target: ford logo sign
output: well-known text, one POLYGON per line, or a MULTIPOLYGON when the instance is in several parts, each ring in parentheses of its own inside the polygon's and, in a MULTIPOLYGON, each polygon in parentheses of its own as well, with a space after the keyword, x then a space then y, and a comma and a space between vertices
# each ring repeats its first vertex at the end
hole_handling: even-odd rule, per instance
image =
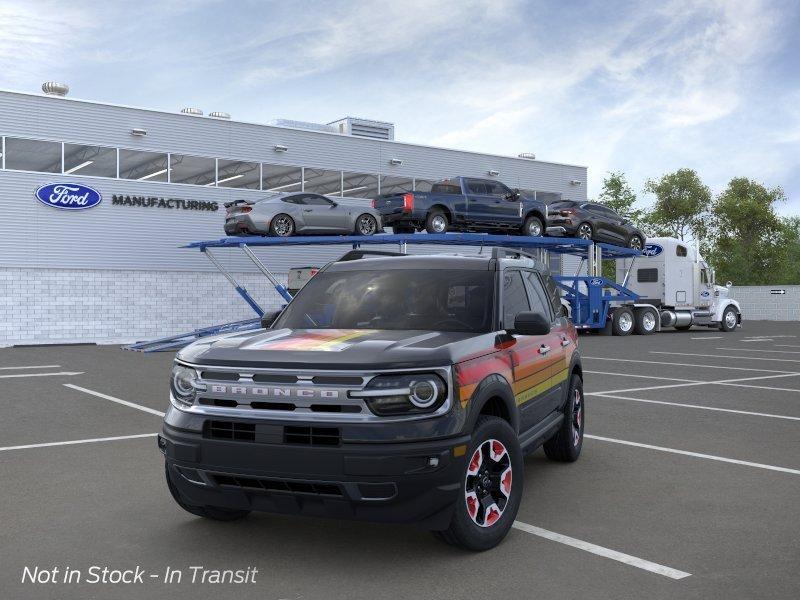
POLYGON ((91 208, 99 204, 102 200, 102 196, 99 192, 92 188, 87 186, 75 183, 52 183, 41 186, 35 190, 35 197, 42 203, 49 206, 61 209, 70 210, 79 210, 91 208))
POLYGON ((700 293, 700 296, 706 298, 710 296, 710 292, 707 290, 705 290, 700 293))
POLYGON ((661 245, 653 243, 648 243, 642 251, 642 255, 648 257, 653 257, 657 256, 663 252, 663 248, 661 245))
POLYGON ((599 278, 594 278, 589 280, 589 285, 594 286, 600 286, 603 284, 603 280, 599 278))

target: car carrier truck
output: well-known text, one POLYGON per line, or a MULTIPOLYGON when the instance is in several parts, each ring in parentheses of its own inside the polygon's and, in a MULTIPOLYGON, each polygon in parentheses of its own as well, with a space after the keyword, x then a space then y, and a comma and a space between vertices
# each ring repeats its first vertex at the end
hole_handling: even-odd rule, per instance
POLYGON ((627 335, 631 333, 650 334, 668 327, 683 331, 695 326, 717 328, 723 331, 732 331, 743 322, 739 303, 729 297, 730 282, 725 286, 716 285, 714 272, 702 258, 697 250, 681 240, 666 238, 649 238, 641 256, 633 258, 617 259, 616 264, 616 279, 618 283, 640 298, 636 302, 618 304, 610 308, 606 329, 615 335, 627 335))

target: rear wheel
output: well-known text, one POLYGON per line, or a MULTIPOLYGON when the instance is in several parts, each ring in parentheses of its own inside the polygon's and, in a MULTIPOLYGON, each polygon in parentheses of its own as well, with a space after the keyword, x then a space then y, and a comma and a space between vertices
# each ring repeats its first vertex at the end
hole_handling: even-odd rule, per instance
POLYGON ((359 216, 356 221, 355 231, 357 235, 368 236, 374 235, 377 231, 378 226, 375 217, 366 213, 359 216))
POLYGON ((576 236, 580 239, 584 239, 591 240, 593 237, 593 229, 591 224, 584 222, 579 225, 576 232, 576 236))
POLYGON ((427 232, 431 234, 437 234, 446 233, 449 225, 449 221, 446 214, 441 209, 434 209, 428 213, 425 227, 427 232))
POLYGON ((634 316, 632 311, 628 308, 618 308, 613 312, 612 330, 612 334, 616 336, 626 336, 632 333, 634 326, 634 316))
POLYGON ((628 247, 632 249, 638 250, 642 250, 643 246, 643 241, 641 237, 637 235, 634 235, 629 238, 628 243, 628 247))
POLYGON ((585 419, 584 397, 581 377, 577 375, 572 375, 568 392, 568 398, 564 410, 565 417, 559 430, 543 446, 545 454, 549 459, 561 462, 573 462, 577 460, 580 454, 584 435, 585 419))
POLYGON ((522 233, 524 235, 534 237, 541 237, 544 233, 544 227, 541 219, 535 216, 529 216, 525 221, 523 226, 522 233))
POLYGON ((173 482, 169 467, 165 463, 165 475, 169 491, 177 504, 186 511, 194 515, 214 520, 223 521, 232 521, 242 519, 251 512, 248 510, 233 510, 220 507, 206 506, 195 506, 186 501, 173 482))
POLYGON ((733 331, 736 327, 738 323, 738 318, 736 310, 732 306, 728 306, 725 310, 722 317, 719 328, 721 331, 728 332, 733 331))
POLYGON ((275 236, 280 237, 288 237, 294 234, 295 228, 295 224, 292 218, 285 214, 282 213, 275 216, 270 223, 270 233, 275 236))
POLYGON ((657 321, 656 313, 653 310, 644 308, 646 309, 637 309, 635 312, 635 321, 634 325, 635 333, 639 335, 648 335, 652 334, 656 331, 657 321))
POLYGON ((520 504, 523 488, 523 459, 517 436, 509 424, 501 418, 483 415, 477 422, 468 454, 470 458, 466 465, 460 494, 448 529, 435 533, 436 537, 448 543, 473 551, 484 551, 496 546, 505 538, 513 523, 520 504))

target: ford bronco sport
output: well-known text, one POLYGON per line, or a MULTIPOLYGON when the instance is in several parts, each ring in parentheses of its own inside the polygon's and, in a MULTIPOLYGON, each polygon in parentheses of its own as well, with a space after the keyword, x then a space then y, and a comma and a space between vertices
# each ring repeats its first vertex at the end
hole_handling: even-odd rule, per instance
POLYGON ((170 404, 158 442, 164 454, 167 484, 176 502, 189 513, 217 520, 239 520, 252 510, 377 521, 415 523, 435 532, 441 540, 473 550, 485 550, 498 544, 511 528, 522 498, 524 472, 523 455, 542 445, 548 458, 568 462, 579 458, 584 434, 584 400, 576 331, 564 313, 556 286, 541 264, 516 250, 494 249, 491 256, 408 256, 355 250, 320 270, 281 312, 265 316, 265 330, 229 334, 193 343, 178 353, 172 370, 170 404))

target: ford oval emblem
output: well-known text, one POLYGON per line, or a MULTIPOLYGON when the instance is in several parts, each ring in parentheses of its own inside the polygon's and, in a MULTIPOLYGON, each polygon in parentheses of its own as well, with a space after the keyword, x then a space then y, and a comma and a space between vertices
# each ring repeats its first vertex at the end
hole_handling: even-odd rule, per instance
POLYGON ((599 278, 594 278, 589 280, 589 285, 594 286, 600 286, 603 284, 603 280, 599 278))
POLYGON ((663 252, 663 248, 661 245, 653 243, 648 243, 642 251, 642 255, 648 257, 653 257, 657 256, 663 252))
POLYGON ((707 290, 705 290, 700 293, 700 296, 705 298, 710 296, 710 292, 707 290))
POLYGON ((102 200, 102 196, 99 192, 92 188, 87 186, 75 183, 52 183, 41 186, 35 190, 35 197, 43 204, 53 207, 66 210, 79 210, 91 208, 99 204, 102 200))

